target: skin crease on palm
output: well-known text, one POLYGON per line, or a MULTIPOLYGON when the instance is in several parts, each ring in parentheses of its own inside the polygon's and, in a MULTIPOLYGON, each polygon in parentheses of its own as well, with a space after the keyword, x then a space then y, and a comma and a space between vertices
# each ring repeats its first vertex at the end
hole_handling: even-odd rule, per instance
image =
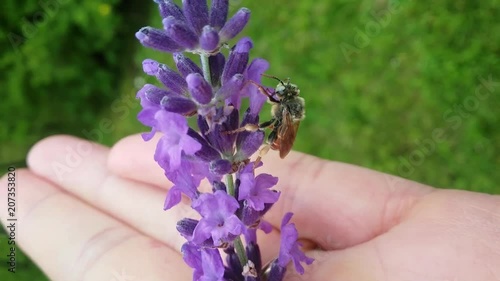
MULTIPOLYGON (((281 198, 265 218, 275 227, 271 234, 258 236, 264 260, 269 261, 278 254, 279 227, 283 214, 290 211, 294 213, 293 220, 307 249, 306 254, 316 259, 312 266, 306 266, 306 275, 296 275, 291 265, 285 280, 319 280, 354 281, 376 280, 433 281, 453 281, 500 280, 500 197, 491 195, 463 191, 438 189, 356 166, 324 160, 293 151, 282 161, 275 152, 270 152, 263 158, 264 166, 258 169, 258 173, 266 172, 279 177, 278 189, 282 191, 281 198)), ((28 155, 28 169, 17 169, 17 243, 41 267, 51 280, 143 281, 170 280, 192 280, 191 271, 184 263, 179 251, 184 240, 175 229, 175 222, 184 217, 197 217, 187 204, 181 204, 168 211, 162 209, 165 196, 170 185, 153 159, 156 139, 146 143, 136 135, 125 138, 110 148, 68 136, 53 136, 37 143, 28 155)), ((0 201, 6 202, 6 188, 1 188, 0 201)), ((3 224, 7 220, 5 209, 1 213, 3 224)), ((7 187, 5 175, 0 185, 7 187)))

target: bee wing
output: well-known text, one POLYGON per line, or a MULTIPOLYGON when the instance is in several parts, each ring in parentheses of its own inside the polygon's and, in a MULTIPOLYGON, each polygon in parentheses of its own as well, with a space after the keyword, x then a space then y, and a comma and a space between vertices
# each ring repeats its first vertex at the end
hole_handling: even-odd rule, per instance
POLYGON ((281 125, 278 131, 277 138, 277 142, 279 145, 279 150, 280 158, 285 158, 287 154, 291 151, 293 144, 295 140, 300 123, 300 121, 294 121, 291 115, 288 111, 286 107, 282 111, 283 120, 281 125))

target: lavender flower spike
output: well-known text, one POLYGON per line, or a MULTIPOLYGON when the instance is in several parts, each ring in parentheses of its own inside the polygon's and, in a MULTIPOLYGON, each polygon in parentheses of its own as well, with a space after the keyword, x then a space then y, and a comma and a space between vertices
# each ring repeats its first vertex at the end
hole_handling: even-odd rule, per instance
MULTIPOLYGON (((250 38, 243 37, 227 51, 226 43, 244 29, 250 17, 250 10, 242 8, 228 20, 229 0, 211 0, 210 10, 206 0, 183 0, 182 8, 170 0, 154 0, 158 5, 164 28, 143 27, 135 35, 144 46, 172 54, 177 70, 171 69, 165 64, 149 59, 144 60, 142 66, 145 73, 156 78, 161 86, 146 84, 137 93, 142 109, 138 115, 138 121, 151 128, 151 132, 143 134, 143 140, 151 140, 157 132, 163 134, 157 143, 154 159, 163 170, 166 177, 172 184, 166 196, 163 208, 169 210, 186 199, 194 210, 200 215, 196 218, 180 218, 175 229, 187 240, 181 249, 185 263, 193 269, 193 281, 282 281, 289 263, 293 262, 298 273, 304 274, 303 263, 310 264, 313 260, 300 251, 297 229, 290 223, 291 213, 285 214, 281 226, 281 245, 279 255, 271 264, 270 268, 263 267, 257 232, 271 233, 272 225, 263 218, 282 194, 272 188, 278 184, 278 178, 268 174, 256 172, 263 164, 263 158, 258 164, 249 160, 265 142, 266 129, 256 124, 271 124, 275 126, 272 134, 276 134, 280 116, 270 121, 259 118, 262 107, 269 97, 260 92, 261 76, 269 67, 269 62, 258 57, 249 64, 250 52, 254 45, 250 38), (199 60, 186 56, 185 51, 199 56, 199 60), (200 188, 202 181, 210 186, 209 190, 200 188), (221 257, 222 250, 226 255, 225 263, 221 257)), ((279 102, 281 97, 277 94, 275 102, 279 102)), ((286 106, 282 101, 279 108, 286 106)))
POLYGON ((183 7, 182 9, 170 0, 155 0, 159 7, 160 13, 163 19, 164 31, 150 27, 141 28, 135 35, 144 46, 167 52, 172 52, 188 51, 197 54, 214 55, 219 52, 222 45, 242 31, 249 19, 250 11, 245 8, 240 9, 230 20, 226 22, 228 13, 229 0, 213 0, 209 12, 206 0, 183 0, 183 7))

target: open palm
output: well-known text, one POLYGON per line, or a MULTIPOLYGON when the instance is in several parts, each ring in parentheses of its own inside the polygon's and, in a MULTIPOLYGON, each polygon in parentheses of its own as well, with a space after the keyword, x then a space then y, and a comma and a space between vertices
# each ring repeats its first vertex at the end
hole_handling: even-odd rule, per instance
MULTIPOLYGON (((325 280, 348 281, 380 280, 451 281, 500 280, 500 197, 456 190, 441 190, 355 166, 327 161, 299 153, 291 153, 284 161, 269 153, 263 160, 264 166, 258 169, 279 177, 278 189, 282 191, 281 198, 265 218, 276 228, 268 235, 261 235, 258 241, 261 247, 264 262, 275 258, 278 252, 279 226, 283 214, 290 211, 295 213, 293 220, 308 250, 307 254, 316 259, 303 276, 293 275, 293 269, 284 280, 325 280)), ((166 212, 162 210, 164 198, 170 185, 153 159, 155 140, 145 144, 138 135, 125 138, 110 149, 97 144, 67 136, 56 136, 41 141, 33 148, 28 157, 29 169, 17 171, 18 187, 17 191, 18 221, 17 242, 53 280, 143 281, 168 280, 192 280, 191 269, 184 264, 180 252, 184 240, 174 228, 180 218, 197 216, 188 205, 182 204, 166 212)), ((0 201, 6 202, 7 190, 2 187, 0 201)), ((6 222, 5 210, 2 214, 2 223, 6 222)), ((7 186, 5 176, 1 186, 7 186)))

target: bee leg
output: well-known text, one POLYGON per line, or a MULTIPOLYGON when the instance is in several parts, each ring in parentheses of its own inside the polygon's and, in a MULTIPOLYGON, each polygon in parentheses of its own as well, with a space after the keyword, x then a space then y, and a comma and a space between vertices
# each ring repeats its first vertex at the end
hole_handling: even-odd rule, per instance
POLYGON ((278 102, 280 101, 273 97, 273 95, 266 90, 263 86, 251 80, 249 80, 245 83, 250 83, 255 85, 258 88, 260 92, 268 97, 270 101, 276 103, 280 103, 278 102))
POLYGON ((246 124, 246 125, 234 130, 228 131, 223 131, 225 132, 221 132, 226 135, 231 134, 237 133, 245 131, 251 132, 255 132, 260 129, 260 126, 255 124, 246 124))
POLYGON ((262 158, 267 154, 271 147, 271 145, 269 144, 264 144, 260 150, 259 149, 259 154, 254 163, 254 170, 259 165, 262 158))
POLYGON ((271 148, 274 149, 273 146, 274 141, 277 139, 277 130, 272 130, 267 139, 267 144, 266 144, 259 150, 259 154, 254 163, 254 169, 258 166, 262 158, 268 153, 271 148))
POLYGON ((269 128, 274 128, 274 126, 273 126, 276 120, 273 117, 271 120, 261 123, 258 125, 260 129, 271 127, 269 128))
POLYGON ((229 131, 227 131, 221 132, 226 135, 228 134, 232 134, 246 131, 251 132, 256 132, 257 130, 265 128, 270 127, 274 124, 275 120, 274 118, 270 120, 259 124, 247 124, 237 129, 229 131))
MULTIPOLYGON (((273 130, 268 136, 267 142, 270 144, 273 144, 277 138, 278 137, 277 134, 277 130, 273 130)), ((272 145, 271 146, 272 148, 272 145)))

